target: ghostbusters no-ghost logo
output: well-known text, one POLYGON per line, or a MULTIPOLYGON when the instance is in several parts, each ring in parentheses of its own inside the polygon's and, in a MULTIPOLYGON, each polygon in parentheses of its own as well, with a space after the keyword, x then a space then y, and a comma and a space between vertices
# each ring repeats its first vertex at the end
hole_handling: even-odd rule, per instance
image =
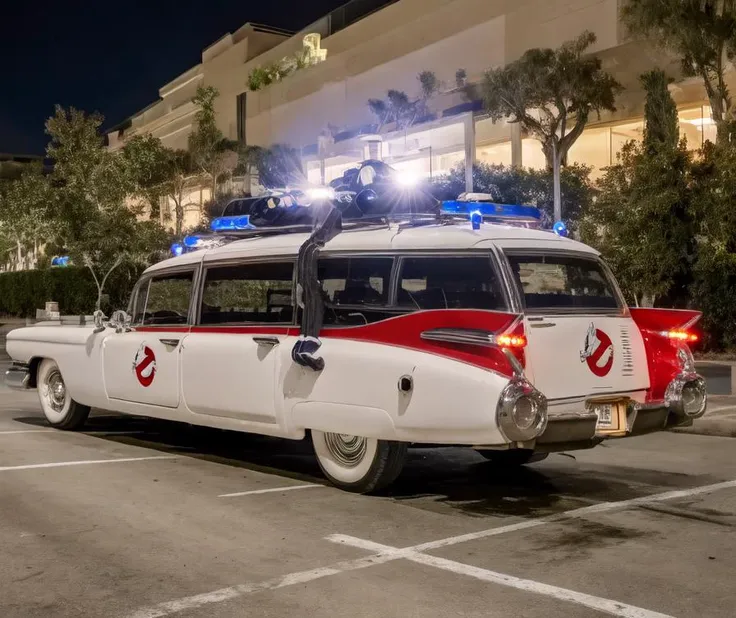
POLYGON ((152 383, 155 377, 156 369, 156 359, 153 351, 144 342, 141 346, 136 354, 133 364, 133 371, 140 384, 144 387, 149 387, 152 383))
POLYGON ((604 332, 598 329, 597 330, 592 322, 586 335, 584 347, 580 354, 581 362, 586 362, 591 372, 598 377, 605 377, 610 371, 613 365, 614 351, 612 342, 609 336, 604 332))

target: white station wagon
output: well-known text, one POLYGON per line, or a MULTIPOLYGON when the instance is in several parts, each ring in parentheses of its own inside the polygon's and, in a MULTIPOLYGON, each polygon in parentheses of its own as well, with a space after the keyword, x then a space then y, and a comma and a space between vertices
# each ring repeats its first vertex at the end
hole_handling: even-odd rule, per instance
POLYGON ((69 430, 80 428, 93 408, 297 440, 310 435, 319 464, 330 482, 350 491, 369 492, 385 487, 399 475, 411 445, 466 445, 498 464, 517 465, 543 460, 551 452, 590 448, 609 438, 621 438, 690 423, 706 411, 706 391, 687 344, 699 312, 628 308, 610 272, 593 248, 549 232, 500 224, 472 225, 458 221, 420 225, 387 224, 378 228, 345 230, 320 252, 319 279, 326 298, 325 324, 321 334, 324 369, 316 372, 292 362, 291 350, 300 328, 294 300, 297 253, 307 234, 252 235, 217 247, 189 252, 149 267, 135 287, 128 311, 109 322, 78 326, 38 325, 11 331, 6 348, 16 364, 6 374, 10 386, 38 389, 42 409, 51 426, 69 430))

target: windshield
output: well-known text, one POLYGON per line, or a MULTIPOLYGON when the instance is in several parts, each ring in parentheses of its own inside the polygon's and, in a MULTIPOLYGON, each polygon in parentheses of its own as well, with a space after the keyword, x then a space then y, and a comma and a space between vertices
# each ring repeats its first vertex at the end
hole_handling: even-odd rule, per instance
POLYGON ((614 285, 600 261, 591 256, 551 255, 537 254, 533 255, 511 254, 508 258, 523 295, 526 308, 533 311, 546 309, 563 310, 602 310, 619 309, 620 303, 614 285))

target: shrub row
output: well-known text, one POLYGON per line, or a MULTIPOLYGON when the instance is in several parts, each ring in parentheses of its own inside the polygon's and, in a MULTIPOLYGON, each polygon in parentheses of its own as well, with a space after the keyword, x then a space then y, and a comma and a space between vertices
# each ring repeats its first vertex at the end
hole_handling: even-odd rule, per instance
MULTIPOLYGON (((35 317, 36 309, 43 309, 47 301, 58 302, 61 315, 91 314, 94 310, 97 294, 97 288, 89 269, 76 267, 65 267, 4 273, 0 273, 0 315, 19 317, 35 317)), ((140 268, 131 265, 120 267, 110 275, 105 285, 102 309, 109 314, 110 309, 125 308, 132 288, 140 274, 140 268)))

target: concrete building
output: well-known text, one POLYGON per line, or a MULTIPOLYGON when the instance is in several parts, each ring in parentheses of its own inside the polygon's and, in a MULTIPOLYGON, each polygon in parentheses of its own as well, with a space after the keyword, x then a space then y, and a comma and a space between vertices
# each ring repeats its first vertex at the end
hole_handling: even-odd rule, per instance
MULTIPOLYGON (((255 145, 287 144, 300 150, 309 182, 329 181, 366 156, 377 153, 395 167, 432 177, 445 173, 459 162, 477 161, 539 168, 545 161, 538 141, 523 135, 517 125, 491 121, 483 113, 479 102, 468 101, 458 83, 457 69, 464 69, 468 83, 480 80, 484 70, 511 62, 533 47, 555 47, 589 29, 598 36, 593 51, 601 57, 605 68, 625 86, 615 113, 594 119, 571 150, 569 161, 592 165, 595 175, 613 162, 627 140, 642 138, 644 95, 637 77, 646 70, 659 66, 678 79, 678 63, 640 42, 628 40, 619 18, 620 0, 354 0, 295 34, 249 24, 219 40, 202 52, 202 62, 161 88, 160 99, 109 134, 110 147, 119 148, 130 135, 147 131, 161 138, 168 147, 185 148, 195 112, 191 99, 199 85, 213 85, 221 92, 217 105, 219 127, 228 138, 255 145), (367 103, 370 98, 384 98, 388 89, 399 89, 414 98, 420 94, 419 72, 432 70, 443 84, 439 94, 429 101, 426 117, 399 131, 392 122, 379 128, 367 103), (310 61, 286 77, 258 90, 249 90, 249 77, 254 69, 266 67, 294 54, 306 54, 310 61)), ((679 107, 681 129, 692 149, 716 137, 703 87, 698 79, 678 80, 671 88, 679 107)), ((196 203, 209 197, 200 191, 191 213, 195 217, 196 203)))

